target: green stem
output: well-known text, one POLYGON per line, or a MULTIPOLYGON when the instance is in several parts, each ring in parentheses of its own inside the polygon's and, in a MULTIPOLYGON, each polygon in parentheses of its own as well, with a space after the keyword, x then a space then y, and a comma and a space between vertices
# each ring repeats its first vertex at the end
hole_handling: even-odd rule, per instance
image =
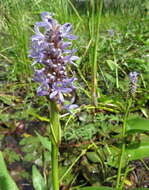
POLYGON ((58 146, 57 145, 52 143, 52 150, 51 154, 52 162, 52 179, 53 189, 51 190, 59 190, 59 184, 58 169, 58 146))
POLYGON ((119 164, 117 178, 116 187, 118 190, 120 183, 121 174, 122 166, 123 158, 125 150, 125 143, 123 143, 121 153, 119 164))
POLYGON ((51 135, 52 139, 51 138, 52 142, 53 143, 54 143, 58 146, 61 140, 61 130, 59 118, 60 118, 58 109, 56 103, 51 101, 50 106, 50 111, 51 115, 50 113, 51 127, 51 133, 52 137, 51 135))
MULTIPOLYGON (((124 118, 123 125, 122 133, 123 141, 121 152, 119 163, 117 178, 116 187, 118 189, 120 185, 120 180, 121 176, 122 166, 124 156, 126 144, 125 143, 125 138, 126 126, 126 122, 129 114, 130 108, 132 104, 132 99, 130 99, 129 101, 128 99, 127 106, 124 118)), ((121 186, 120 188, 121 190, 123 186, 121 186)))
MULTIPOLYGON (((115 70, 116 74, 116 87, 119 88, 119 84, 118 71, 118 67, 116 67, 116 72, 115 70)), ((115 63, 116 63, 116 62, 115 61, 115 63)))
POLYGON ((50 110, 51 116, 50 114, 51 118, 50 116, 51 122, 51 128, 50 126, 51 134, 52 149, 51 153, 52 171, 52 190, 59 190, 59 182, 58 165, 58 159, 59 145, 61 138, 61 131, 59 117, 59 111, 58 111, 56 103, 51 101, 50 106, 50 110))

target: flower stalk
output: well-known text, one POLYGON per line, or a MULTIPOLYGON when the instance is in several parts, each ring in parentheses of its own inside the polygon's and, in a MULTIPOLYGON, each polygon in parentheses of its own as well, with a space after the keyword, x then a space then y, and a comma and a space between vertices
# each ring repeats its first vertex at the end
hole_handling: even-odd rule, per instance
POLYGON ((118 188, 122 189, 123 187, 123 183, 120 185, 121 178, 122 164, 124 157, 126 146, 125 140, 126 132, 126 124, 130 111, 131 108, 133 103, 133 99, 135 95, 137 89, 137 85, 138 77, 139 73, 137 72, 130 72, 129 76, 130 82, 130 88, 129 90, 130 98, 127 99, 126 105, 126 109, 123 122, 122 134, 123 142, 121 151, 121 155, 120 155, 118 171, 117 175, 116 188, 118 188))
POLYGON ((52 171, 52 189, 55 190, 59 190, 59 177, 58 160, 59 146, 61 139, 61 130, 59 118, 59 112, 57 108, 56 103, 51 101, 50 104, 50 109, 51 127, 50 125, 51 135, 52 149, 51 153, 52 167, 51 165, 52 171))

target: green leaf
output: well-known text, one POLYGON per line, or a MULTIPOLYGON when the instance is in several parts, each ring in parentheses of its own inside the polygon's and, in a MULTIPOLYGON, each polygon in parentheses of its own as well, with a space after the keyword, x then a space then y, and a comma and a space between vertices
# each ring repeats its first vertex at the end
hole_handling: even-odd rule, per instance
POLYGON ((33 185, 35 189, 36 190, 47 190, 48 189, 45 183, 45 180, 44 179, 38 170, 35 165, 32 167, 32 177, 33 185))
POLYGON ((137 132, 144 132, 149 131, 149 120, 141 118, 134 118, 136 119, 131 119, 127 121, 126 126, 126 132, 132 133, 137 132))
POLYGON ((50 119, 47 118, 39 115, 36 113, 35 113, 33 109, 29 109, 31 110, 28 110, 28 114, 31 115, 36 118, 40 120, 41 121, 50 122, 50 119))
POLYGON ((13 106, 15 105, 13 101, 11 100, 15 98, 14 97, 9 95, 4 94, 0 94, 0 102, 1 100, 4 104, 8 105, 13 106))
POLYGON ((131 160, 135 160, 142 159, 148 157, 149 157, 149 142, 143 142, 138 145, 130 145, 132 146, 126 149, 126 153, 130 161, 131 160))
POLYGON ((106 60, 108 65, 112 72, 113 71, 118 67, 118 64, 114 61, 110 60, 106 60))
MULTIPOLYGON (((98 186, 93 186, 91 187, 86 187, 78 189, 80 190, 118 190, 118 189, 110 187, 105 186, 101 186, 97 187, 98 186)), ((136 188, 134 189, 130 189, 133 190, 149 190, 149 188, 136 188)))
MULTIPOLYGON (((142 159, 148 157, 149 157, 149 140, 145 141, 143 141, 143 142, 130 145, 125 149, 125 151, 122 163, 122 167, 125 167, 126 162, 127 164, 128 159, 129 161, 142 159)), ((119 158, 121 151, 121 149, 114 146, 109 146, 111 147, 108 147, 109 152, 107 156, 108 165, 109 165, 116 168, 118 167, 119 158)))
POLYGON ((134 62, 140 64, 147 64, 148 62, 142 59, 136 58, 132 58, 134 59, 130 59, 129 62, 134 63, 134 62))
POLYGON ((149 188, 136 188, 134 189, 130 189, 133 190, 149 190, 149 188))
MULTIPOLYGON (((106 187, 107 186, 102 186, 96 187, 98 186, 93 186, 91 187, 86 187, 78 189, 80 190, 116 190, 116 188, 106 187)), ((118 190, 118 189, 117 188, 117 190, 118 190)))
MULTIPOLYGON (((106 147, 108 152, 107 157, 107 161, 108 165, 112 166, 113 167, 118 168, 119 158, 121 151, 121 149, 115 146, 109 146, 107 147, 106 147)), ((122 163, 122 167, 126 166, 125 165, 125 159, 123 159, 122 163)))
POLYGON ((43 147, 47 149, 51 152, 51 141, 46 137, 41 136, 40 134, 36 132, 36 133, 38 137, 38 138, 43 146, 43 147))
POLYGON ((1 151, 0 154, 0 190, 19 190, 16 185, 14 181, 11 176, 10 176, 4 161, 4 159, 1 151))
POLYGON ((148 110, 145 108, 140 108, 141 111, 146 118, 148 118, 148 110))
POLYGON ((88 159, 93 162, 96 163, 100 163, 101 162, 99 157, 96 152, 87 152, 86 154, 88 159))

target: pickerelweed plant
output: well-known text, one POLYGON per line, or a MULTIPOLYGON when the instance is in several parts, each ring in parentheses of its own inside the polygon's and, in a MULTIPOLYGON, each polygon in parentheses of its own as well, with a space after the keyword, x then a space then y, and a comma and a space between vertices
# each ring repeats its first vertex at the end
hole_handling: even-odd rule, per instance
POLYGON ((130 82, 129 91, 129 96, 126 101, 126 108, 123 120, 122 133, 123 141, 121 151, 121 155, 120 155, 118 171, 117 176, 116 188, 118 188, 122 189, 124 184, 123 181, 120 186, 120 183, 121 177, 122 165, 124 158, 125 151, 126 147, 125 139, 126 135, 126 126, 127 120, 129 116, 131 109, 131 108, 133 104, 133 99, 135 96, 136 91, 137 89, 137 85, 138 77, 139 73, 137 72, 130 72, 129 75, 129 84, 130 82))
POLYGON ((50 111, 51 115, 50 120, 51 121, 50 126, 50 130, 52 146, 52 153, 51 157, 52 161, 52 190, 59 190, 58 163, 58 154, 59 146, 61 139, 61 129, 59 119, 59 112, 58 105, 61 105, 61 108, 70 111, 73 107, 73 109, 77 107, 77 105, 73 103, 75 99, 75 92, 76 86, 75 88, 74 82, 76 79, 73 72, 71 79, 68 75, 67 66, 72 64, 75 65, 74 61, 78 60, 78 57, 74 55, 77 49, 72 50, 68 48, 72 45, 71 41, 76 39, 76 36, 72 35, 72 25, 69 23, 65 23, 64 25, 60 25, 53 17, 53 13, 44 12, 41 14, 42 22, 37 22, 34 27, 35 31, 35 35, 32 38, 32 48, 29 56, 34 59, 33 66, 35 73, 33 80, 41 85, 37 89, 37 96, 47 96, 50 101, 50 111), (71 100, 66 105, 66 97, 69 95, 70 98, 71 96, 71 100))

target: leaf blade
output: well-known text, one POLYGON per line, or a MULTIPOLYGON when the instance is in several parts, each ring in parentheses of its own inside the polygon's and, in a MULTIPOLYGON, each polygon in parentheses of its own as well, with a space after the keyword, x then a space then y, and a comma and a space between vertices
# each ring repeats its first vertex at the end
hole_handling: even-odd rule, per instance
POLYGON ((35 189, 36 190, 47 190, 47 186, 46 185, 43 177, 40 173, 35 165, 33 165, 32 170, 32 177, 33 185, 35 189))
POLYGON ((11 176, 10 176, 5 163, 4 160, 1 150, 0 153, 0 172, 1 170, 0 175, 0 189, 3 190, 19 190, 16 184, 12 178, 11 176))

